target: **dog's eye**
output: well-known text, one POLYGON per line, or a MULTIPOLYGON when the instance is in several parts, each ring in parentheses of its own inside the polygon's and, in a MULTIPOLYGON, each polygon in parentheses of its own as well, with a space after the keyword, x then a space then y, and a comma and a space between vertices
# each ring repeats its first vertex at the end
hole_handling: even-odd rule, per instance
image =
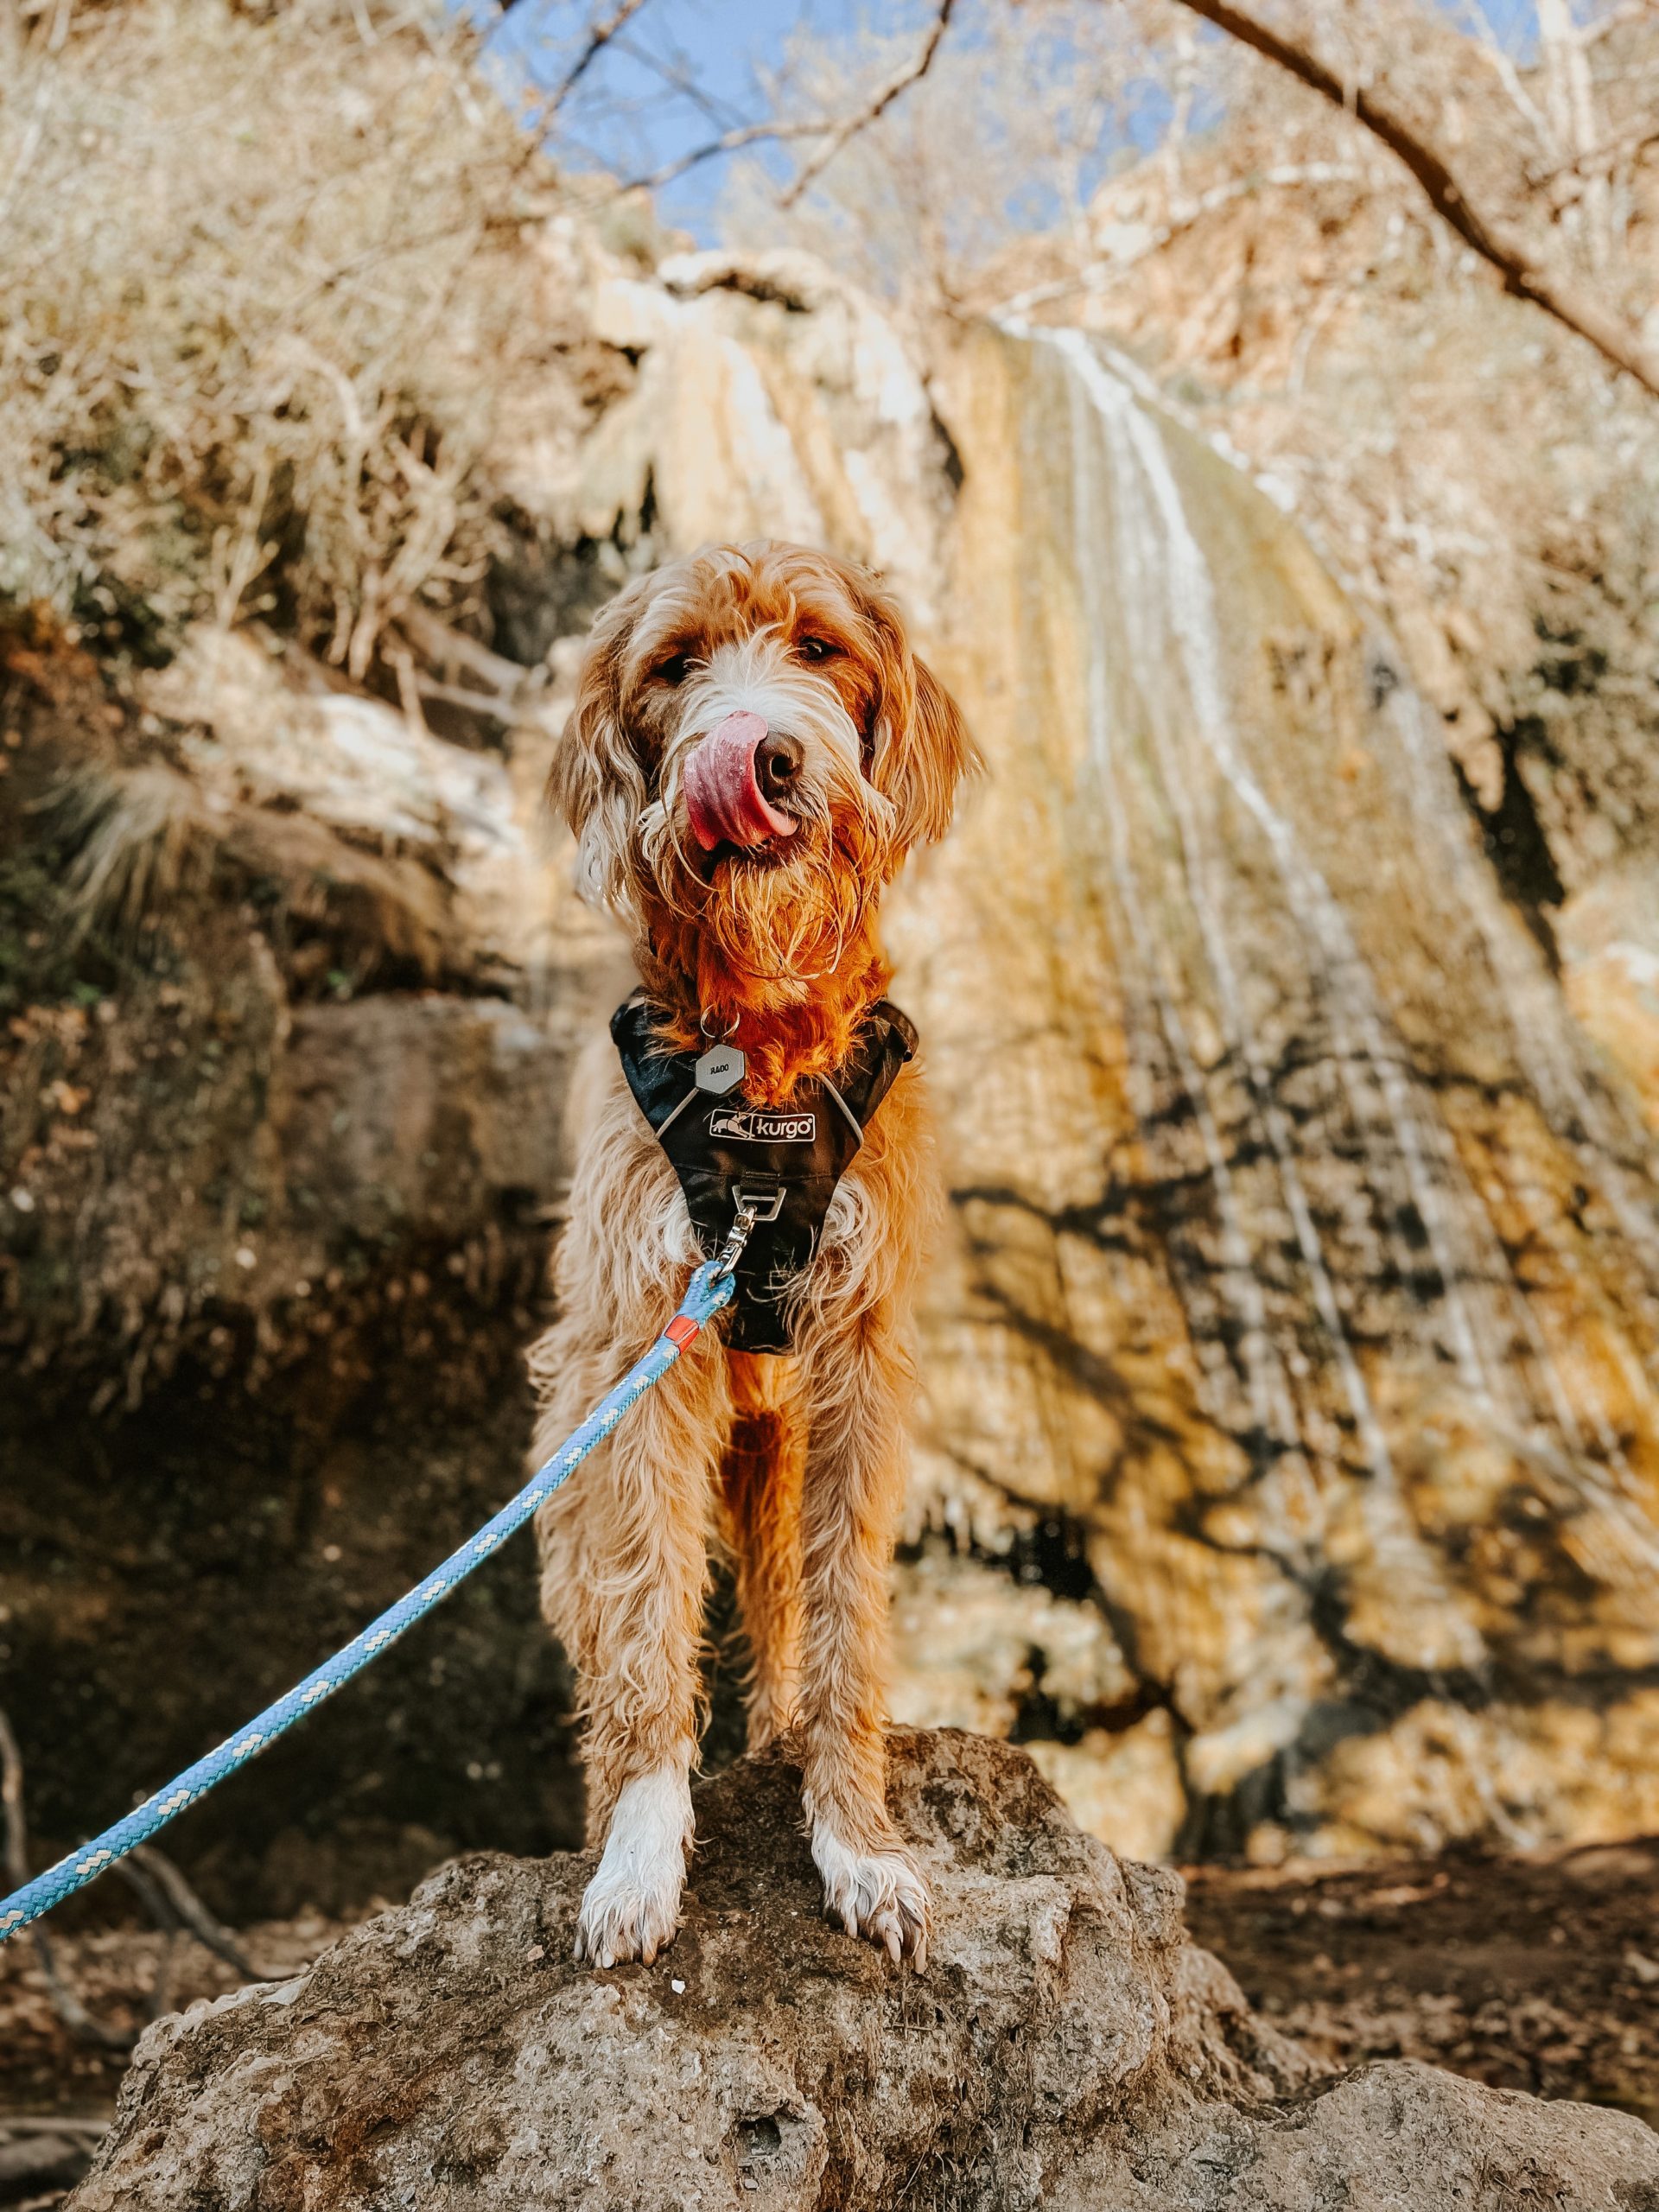
POLYGON ((823 663, 834 657, 837 649, 830 641, 817 636, 809 636, 801 639, 798 648, 803 658, 812 664, 823 663))
POLYGON ((677 687, 683 682, 690 668, 690 654, 680 651, 660 662, 651 671, 651 679, 677 687))

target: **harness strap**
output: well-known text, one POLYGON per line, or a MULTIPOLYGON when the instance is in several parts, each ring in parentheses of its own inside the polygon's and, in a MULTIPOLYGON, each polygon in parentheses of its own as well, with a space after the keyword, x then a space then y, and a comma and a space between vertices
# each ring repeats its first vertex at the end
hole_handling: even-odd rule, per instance
POLYGON ((659 1338, 518 1494, 480 1532, 326 1662, 260 1713, 241 1732, 199 1760, 130 1814, 0 1903, 0 1943, 86 1885, 241 1767, 380 1655, 525 1522, 616 1427, 636 1402, 675 1364, 683 1350, 734 1295, 734 1269, 749 1229, 740 1217, 720 1258, 696 1269, 677 1313, 659 1338))
POLYGON ((730 1348, 747 1352, 785 1354, 792 1346, 792 1294, 816 1253, 836 1186, 863 1143, 867 1128, 918 1044, 914 1027, 900 1010, 885 1000, 873 1004, 860 1024, 847 1063, 832 1072, 802 1078, 784 1106, 754 1106, 738 1091, 702 1089, 702 1056, 666 1047, 659 1033, 662 1012, 638 990, 615 1012, 610 1029, 631 1093, 676 1173, 693 1228, 707 1256, 716 1253, 734 1208, 749 1210, 755 1231, 736 1271, 736 1295, 725 1338, 730 1348))

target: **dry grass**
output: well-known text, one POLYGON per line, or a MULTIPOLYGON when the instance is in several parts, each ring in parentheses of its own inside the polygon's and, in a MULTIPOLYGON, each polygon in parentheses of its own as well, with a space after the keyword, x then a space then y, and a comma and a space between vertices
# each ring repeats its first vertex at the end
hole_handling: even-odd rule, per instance
POLYGON ((72 946, 95 926, 130 934, 181 889, 204 885, 211 875, 219 827, 207 816, 193 780, 158 760, 135 768, 118 780, 87 772, 67 781, 54 799, 53 824, 76 854, 66 888, 65 920, 72 946))
POLYGON ((139 0, 73 11, 60 1, 32 21, 0 9, 0 600, 49 605, 92 643, 163 658, 186 624, 259 614, 360 680, 399 612, 417 601, 467 621, 501 541, 500 497, 486 461, 499 414, 536 377, 547 349, 521 241, 558 203, 553 175, 474 71, 469 38, 427 0, 306 0, 241 10, 221 0, 139 0))

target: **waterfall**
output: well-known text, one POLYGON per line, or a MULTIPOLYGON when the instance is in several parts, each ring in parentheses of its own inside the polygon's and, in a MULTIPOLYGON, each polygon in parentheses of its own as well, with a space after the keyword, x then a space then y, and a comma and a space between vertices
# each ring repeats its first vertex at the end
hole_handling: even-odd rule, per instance
POLYGON ((1498 894, 1428 717, 1293 524, 1080 333, 1007 330, 981 341, 964 385, 956 677, 988 750, 999 794, 974 817, 929 890, 931 940, 960 933, 951 965, 1009 979, 963 1020, 959 986, 944 994, 935 1082, 972 1084, 982 1115, 1024 1134, 1018 1166, 993 1176, 980 1138, 957 1156, 958 1267, 931 1326, 930 1369, 944 1453, 1025 1505, 1073 1515, 1119 1636, 1183 1720, 1188 1796, 1252 1796, 1295 1830, 1346 1818, 1359 1775, 1389 1770, 1438 1713, 1465 1810, 1402 1813, 1427 1834, 1456 1824, 1513 1839, 1572 1830, 1554 1783, 1514 1779, 1568 1707, 1620 1713, 1659 1654, 1659 1428, 1654 1391, 1659 1216, 1638 1144, 1530 937, 1498 894))
POLYGON ((942 1718, 936 1694, 1013 1712, 1030 1683, 1065 1735, 1033 1748, 1080 1805, 1122 1807, 1116 1840, 1167 1849, 1185 1802, 1184 1848, 1350 1850, 1472 1834, 1514 1842, 1659 1827, 1659 1208, 1638 1118, 1574 1020, 1540 945, 1503 895, 1448 765, 1436 719, 1299 528, 1226 452, 1175 422, 1142 373, 1076 331, 965 330, 926 389, 876 308, 824 279, 804 309, 712 291, 677 304, 642 388, 596 446, 595 495, 648 450, 657 514, 674 544, 785 529, 801 512, 894 582, 988 755, 989 785, 887 911, 902 1001, 919 1020, 952 1205, 922 1328, 925 1406, 912 1530, 940 1549, 899 1568, 901 1622, 928 1622, 902 1694, 912 1718, 942 1718), (694 415, 657 407, 662 392, 696 395, 694 415))

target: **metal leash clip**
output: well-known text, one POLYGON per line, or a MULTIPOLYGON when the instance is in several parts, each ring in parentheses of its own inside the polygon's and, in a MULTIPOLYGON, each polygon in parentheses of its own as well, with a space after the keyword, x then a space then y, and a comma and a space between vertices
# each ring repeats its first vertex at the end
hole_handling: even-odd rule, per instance
POLYGON ((733 1192, 737 1210, 733 1226, 715 1262, 713 1280, 723 1281, 733 1273, 756 1224, 775 1222, 779 1217, 785 1193, 780 1186, 753 1192, 739 1187, 733 1192))

